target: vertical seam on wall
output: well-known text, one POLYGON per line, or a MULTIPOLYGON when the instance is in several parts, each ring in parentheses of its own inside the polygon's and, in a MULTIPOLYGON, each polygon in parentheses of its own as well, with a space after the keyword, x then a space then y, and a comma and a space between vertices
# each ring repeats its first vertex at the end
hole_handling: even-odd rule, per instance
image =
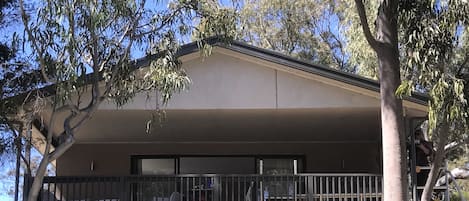
POLYGON ((278 108, 278 71, 279 70, 275 69, 275 105, 277 110, 278 108))

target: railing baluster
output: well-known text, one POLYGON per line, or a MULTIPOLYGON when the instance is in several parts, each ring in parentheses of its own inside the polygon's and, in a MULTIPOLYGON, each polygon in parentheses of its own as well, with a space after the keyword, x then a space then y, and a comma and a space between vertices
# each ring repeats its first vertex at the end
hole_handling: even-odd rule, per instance
POLYGON ((105 196, 107 196, 104 198, 109 200, 112 199, 112 195, 111 197, 109 190, 110 177, 105 177, 104 180, 104 189, 105 187, 104 192, 105 196))
POLYGON ((307 198, 307 201, 310 201, 311 200, 310 197, 311 199, 310 184, 311 186, 310 181, 310 176, 303 176, 303 177, 305 181, 304 188, 304 192, 307 198))
POLYGON ((297 191, 296 193, 297 187, 297 178, 293 175, 290 176, 292 181, 291 184, 292 182, 292 186, 293 190, 292 188, 293 193, 292 198, 293 201, 297 201, 297 191))
POLYGON ((356 186, 357 190, 356 188, 357 195, 357 199, 358 201, 362 201, 361 198, 361 191, 360 180, 360 176, 356 176, 356 182, 357 188, 356 186))
POLYGON ((110 184, 109 189, 109 195, 111 199, 111 200, 115 200, 116 198, 115 194, 114 193, 114 177, 111 177, 109 180, 109 186, 110 184))
POLYGON ((371 201, 372 195, 372 191, 371 182, 372 184, 371 179, 372 179, 371 176, 368 176, 368 195, 371 201))
POLYGON ((53 189, 54 187, 53 194, 53 200, 57 200, 56 194, 57 188, 57 183, 56 178, 55 176, 52 180, 51 178, 51 183, 53 180, 53 189))
POLYGON ((185 192, 184 196, 186 200, 187 201, 191 200, 190 199, 190 195, 191 191, 190 192, 191 187, 190 186, 190 182, 189 177, 185 176, 183 178, 185 188, 185 192))
POLYGON ((324 193, 323 190, 323 177, 321 176, 319 176, 319 188, 320 186, 319 191, 320 200, 322 200, 322 197, 324 193))
POLYGON ((79 198, 77 198, 78 194, 77 189, 76 191, 77 187, 78 182, 79 184, 79 178, 77 177, 75 177, 69 180, 69 181, 71 184, 72 191, 71 192, 71 200, 79 200, 79 198))
POLYGON ((378 177, 374 177, 375 179, 375 196, 377 201, 378 201, 378 197, 379 199, 378 194, 378 189, 379 191, 378 186, 378 177))
POLYGON ((260 190, 259 195, 261 199, 259 200, 264 200, 265 198, 265 193, 264 195, 265 188, 264 190, 265 186, 264 187, 265 182, 262 180, 264 180, 264 176, 263 175, 259 175, 256 177, 257 181, 258 186, 259 184, 259 188, 260 190))
POLYGON ((231 176, 231 201, 235 201, 235 192, 234 194, 235 190, 234 192, 235 185, 234 176, 231 176))
POLYGON ((219 198, 218 196, 218 201, 221 201, 223 197, 222 198, 223 188, 223 181, 221 176, 219 176, 218 179, 218 186, 219 184, 218 188, 218 192, 219 190, 218 194, 219 198))
POLYGON ((208 201, 207 198, 208 198, 207 196, 209 187, 208 185, 209 183, 207 179, 209 178, 205 176, 204 178, 203 176, 204 188, 203 186, 204 192, 204 200, 207 201, 208 201))
POLYGON ((354 191, 353 188, 354 190, 353 185, 353 176, 348 176, 348 183, 349 181, 348 185, 349 189, 348 188, 349 196, 351 199, 353 201, 353 195, 354 191))
POLYGON ((339 176, 338 179, 338 200, 340 201, 342 197, 342 176, 339 176))
POLYGON ((328 176, 329 178, 330 194, 331 199, 334 200, 335 200, 336 194, 336 188, 335 183, 336 177, 334 176, 328 176))
POLYGON ((329 188, 330 184, 329 181, 329 177, 326 176, 325 178, 326 182, 326 196, 329 201, 330 194, 331 192, 329 188))
POLYGON ((225 180, 225 201, 228 201, 228 195, 229 197, 228 192, 229 192, 228 187, 229 189, 228 182, 228 178, 226 175, 225 180))
POLYGON ((244 181, 243 186, 242 197, 244 198, 241 198, 245 200, 247 196, 247 192, 246 188, 247 182, 246 183, 247 178, 245 176, 241 177, 243 178, 243 183, 244 181))
POLYGON ((195 200, 196 198, 196 191, 195 187, 196 189, 195 177, 191 177, 192 181, 191 192, 192 190, 192 199, 195 200))
MULTIPOLYGON (((362 178, 362 190, 363 188, 362 193, 362 197, 365 198, 366 198, 366 178, 364 175, 362 178)), ((364 198, 363 200, 365 200, 364 198)))

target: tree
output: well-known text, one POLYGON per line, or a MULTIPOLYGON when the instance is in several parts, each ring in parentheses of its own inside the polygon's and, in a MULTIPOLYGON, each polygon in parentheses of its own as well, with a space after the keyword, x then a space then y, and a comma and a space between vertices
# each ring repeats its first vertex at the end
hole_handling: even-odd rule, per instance
POLYGON ((26 44, 32 51, 30 57, 34 62, 42 83, 40 87, 50 89, 53 93, 41 94, 48 91, 43 89, 33 90, 34 94, 25 96, 17 95, 10 99, 2 99, 2 104, 19 102, 24 104, 7 106, 12 112, 4 117, 10 122, 31 122, 36 110, 41 113, 45 108, 53 112, 45 127, 52 128, 56 124, 61 123, 64 129, 58 138, 62 140, 61 144, 52 151, 51 144, 55 134, 49 129, 46 135, 44 154, 38 167, 27 200, 32 201, 37 200, 47 165, 62 155, 74 142, 74 134, 93 114, 104 100, 112 100, 119 106, 123 105, 138 93, 149 90, 157 90, 164 105, 169 100, 174 91, 182 90, 190 81, 181 67, 178 58, 179 39, 192 34, 204 48, 203 40, 213 34, 230 38, 233 31, 229 30, 234 26, 234 13, 229 9, 219 7, 216 3, 210 0, 176 0, 168 2, 167 9, 152 8, 145 0, 114 1, 110 0, 99 1, 87 0, 83 1, 69 0, 24 2, 19 0, 19 6, 27 40, 26 44), (143 51, 151 61, 148 68, 143 71, 137 70, 132 55, 143 51), (58 122, 57 113, 63 113, 67 116, 62 122, 58 122), (87 96, 91 99, 83 98, 87 96))
POLYGON ((332 67, 340 70, 352 72, 356 69, 348 64, 344 47, 344 42, 340 30, 340 24, 336 22, 336 26, 330 26, 329 20, 333 20, 335 16, 331 5, 325 1, 295 0, 291 1, 273 0, 245 0, 243 6, 239 10, 240 15, 238 33, 238 39, 259 47, 270 49, 276 51, 302 59, 311 61, 332 67))
MULTIPOLYGON (((7 0, 0 2, 0 31, 5 32, 5 38, 1 39, 5 41, 0 42, 0 86, 1 90, 0 95, 0 101, 18 91, 23 91, 32 88, 32 86, 36 85, 33 77, 30 73, 26 73, 28 67, 22 59, 21 55, 17 55, 18 44, 17 35, 11 31, 19 21, 18 15, 16 14, 17 8, 17 1, 13 0, 7 0)), ((20 130, 26 127, 26 125, 18 125, 17 122, 9 122, 4 118, 6 114, 10 112, 13 105, 11 102, 5 101, 1 101, 0 112, 0 157, 2 158, 2 162, 1 166, 5 167, 10 167, 10 163, 4 163, 4 160, 13 161, 13 155, 16 155, 16 167, 13 175, 8 175, 15 178, 14 190, 10 189, 12 193, 12 196, 14 191, 14 201, 18 200, 20 171, 21 159, 29 168, 29 162, 21 152, 24 146, 22 145, 26 144, 26 148, 30 147, 30 143, 24 140, 19 134, 16 129, 20 130)), ((26 167, 26 170, 31 169, 26 167)))
POLYGON ((372 34, 369 27, 365 7, 362 0, 355 0, 356 5, 364 35, 368 43, 377 54, 379 67, 380 96, 381 106, 382 136, 383 162, 384 201, 399 200, 407 200, 407 178, 406 167, 407 163, 405 146, 406 140, 404 129, 402 101, 395 93, 401 83, 398 42, 398 1, 388 0, 384 0, 380 2, 376 19, 376 39, 372 34))
MULTIPOLYGON (((385 112, 383 107, 396 105, 382 103, 388 99, 395 103, 392 96, 410 95, 412 91, 428 92, 430 96, 429 109, 430 132, 433 139, 436 143, 436 152, 431 169, 421 200, 429 200, 446 152, 445 147, 451 139, 460 142, 467 137, 467 104, 464 83, 468 82, 460 78, 460 70, 466 67, 467 61, 466 40, 460 40, 459 36, 463 34, 467 26, 467 2, 459 1, 382 1, 378 9, 376 25, 378 40, 374 39, 368 26, 365 6, 361 0, 355 0, 364 34, 368 42, 377 53, 379 62, 383 123, 383 150, 392 149, 395 155, 391 155, 396 165, 398 160, 402 166, 406 155, 402 152, 404 139, 401 131, 398 139, 396 133, 387 136, 385 131, 393 128, 399 130, 399 126, 395 126, 402 120, 394 121, 384 120, 385 112), (401 66, 406 80, 400 85, 400 71, 399 66, 401 66), (393 138, 394 146, 386 147, 386 141, 393 138), (401 142, 401 148, 396 142, 399 138, 401 142), (401 151, 400 160, 395 156, 401 151), (391 83, 390 87, 386 90, 386 85, 391 83), (394 126, 385 129, 389 124, 394 126), (401 65, 399 59, 404 61, 401 65), (391 63, 391 67, 385 67, 391 63), (401 40, 397 40, 400 35, 401 40), (385 96, 386 92, 389 96, 385 96)), ((397 175, 397 166, 390 166, 387 162, 386 156, 391 156, 383 152, 384 160, 385 200, 398 200, 387 196, 402 194, 399 200, 405 200, 406 182, 399 183, 386 175, 393 171, 397 175), (401 190, 396 189, 400 185, 401 190)), ((397 118, 402 118, 402 105, 396 107, 390 107, 391 113, 398 114, 397 118)), ((405 178, 404 170, 401 165, 401 179, 405 178)))
POLYGON ((437 2, 428 0, 415 2, 411 1, 403 1, 400 6, 401 14, 400 18, 403 29, 403 49, 407 54, 404 58, 404 71, 408 81, 404 82, 401 88, 406 91, 418 90, 417 87, 425 89, 430 95, 429 108, 429 132, 432 139, 435 143, 435 154, 430 172, 422 196, 421 200, 431 200, 431 195, 439 174, 441 166, 448 151, 445 147, 451 142, 465 143, 468 137, 469 109, 467 101, 468 94, 466 85, 468 80, 463 79, 462 70, 467 68, 469 60, 469 16, 469 3, 462 1, 445 1, 437 2))

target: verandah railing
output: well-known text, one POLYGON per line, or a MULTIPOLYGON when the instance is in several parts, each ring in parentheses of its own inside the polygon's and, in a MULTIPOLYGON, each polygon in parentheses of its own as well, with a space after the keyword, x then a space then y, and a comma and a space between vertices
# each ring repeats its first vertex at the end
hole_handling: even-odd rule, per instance
MULTIPOLYGON (((41 194, 40 201, 87 201, 91 200, 108 201, 213 201, 284 201, 288 200, 297 201, 346 201, 363 201, 367 200, 376 201, 382 200, 382 176, 371 174, 308 174, 286 175, 225 175, 206 174, 202 175, 142 176, 64 177, 45 177, 41 194)), ((32 180, 28 177, 25 181, 25 193, 32 180)))

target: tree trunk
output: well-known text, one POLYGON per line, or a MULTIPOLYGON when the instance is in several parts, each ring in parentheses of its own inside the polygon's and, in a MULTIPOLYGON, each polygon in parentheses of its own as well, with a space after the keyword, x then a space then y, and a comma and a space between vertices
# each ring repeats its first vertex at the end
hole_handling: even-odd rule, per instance
MULTIPOLYGON (((37 201, 40 192, 43 184, 43 179, 46 173, 48 164, 49 164, 49 160, 50 152, 52 144, 52 129, 49 129, 47 134, 45 147, 44 154, 35 175, 34 176, 33 183, 30 188, 28 196, 27 201, 37 201)), ((53 108, 51 116, 49 122, 50 122, 48 128, 53 128, 55 120, 56 114, 56 102, 53 103, 53 108)), ((32 127, 28 127, 29 130, 32 127)))
POLYGON ((50 144, 49 142, 46 146, 46 152, 44 152, 44 155, 37 170, 35 175, 34 176, 33 184, 31 186, 30 191, 29 189, 28 201, 37 201, 40 192, 42 187, 43 179, 47 170, 47 167, 49 163, 48 160, 49 156, 48 152, 50 151, 50 144))
POLYGON ((429 172, 427 180, 421 196, 421 201, 431 201, 432 193, 438 177, 440 170, 440 168, 443 162, 445 155, 445 147, 447 143, 449 134, 449 122, 445 121, 443 121, 438 128, 434 129, 439 133, 436 133, 436 139, 438 139, 434 160, 433 160, 430 172, 429 172))
POLYGON ((18 135, 15 140, 16 148, 16 158, 15 177, 15 188, 14 193, 15 193, 14 197, 14 201, 18 201, 19 199, 19 185, 20 175, 21 157, 20 157, 22 149, 21 135, 18 135))
POLYGON ((376 31, 377 35, 376 40, 372 35, 368 23, 365 8, 362 0, 355 0, 363 31, 366 39, 369 44, 377 53, 379 66, 380 87, 381 109, 382 138, 383 158, 383 185, 384 201, 407 201, 408 184, 406 168, 407 164, 406 149, 405 151, 406 137, 404 131, 402 100, 395 96, 395 92, 401 83, 400 74, 400 67, 398 47, 398 27, 397 23, 398 15, 398 0, 381 0, 376 21, 376 31))
POLYGON ((404 131, 402 100, 394 94, 401 83, 398 47, 398 32, 397 19, 398 15, 397 8, 397 1, 387 0, 383 0, 380 6, 376 23, 377 33, 377 40, 379 44, 376 49, 379 65, 380 89, 381 109, 383 161, 384 201, 407 201, 408 187, 406 167, 407 163, 405 146, 406 138, 404 131))

